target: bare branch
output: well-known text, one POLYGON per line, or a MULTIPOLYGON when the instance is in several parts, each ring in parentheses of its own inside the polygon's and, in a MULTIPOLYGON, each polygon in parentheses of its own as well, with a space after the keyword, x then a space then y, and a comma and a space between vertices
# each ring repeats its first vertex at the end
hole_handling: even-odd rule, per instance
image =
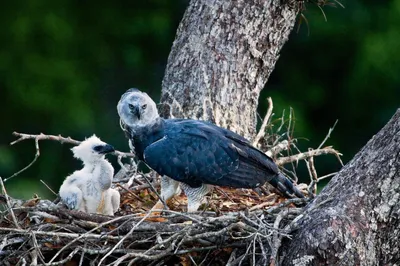
POLYGON ((288 141, 289 140, 284 140, 282 141, 276 145, 270 148, 266 153, 269 157, 273 157, 283 151, 288 149, 290 145, 288 141))
POLYGON ((260 139, 264 137, 266 132, 266 128, 272 114, 273 107, 273 103, 271 97, 268 97, 267 99, 269 106, 266 114, 263 120, 263 122, 260 129, 258 133, 253 141, 253 145, 256 146, 257 146, 260 140, 260 139))
MULTIPOLYGON (((34 158, 31 163, 22 169, 4 180, 4 182, 8 181, 10 179, 18 175, 26 170, 34 164, 40 155, 39 143, 37 143, 41 140, 51 140, 59 142, 62 144, 65 143, 76 145, 79 145, 81 142, 73 139, 69 137, 65 138, 60 135, 57 136, 53 135, 46 135, 42 133, 38 135, 13 132, 14 137, 15 136, 19 138, 9 144, 13 145, 24 140, 31 139, 35 140, 36 153, 34 158)), ((127 153, 118 151, 114 151, 112 154, 118 157, 120 163, 120 158, 132 158, 136 156, 132 153, 127 153)))
MULTIPOLYGON (((18 175, 26 170, 32 166, 36 161, 40 155, 40 151, 39 146, 38 139, 35 139, 35 145, 36 151, 34 159, 25 167, 4 180, 4 182, 6 182, 10 179, 18 175)), ((12 145, 20 141, 20 140, 10 143, 12 144, 9 145, 12 145)))
POLYGON ((294 162, 299 162, 297 161, 302 160, 315 156, 317 156, 329 154, 334 154, 340 161, 342 163, 339 157, 340 156, 342 156, 342 154, 330 146, 321 149, 311 150, 307 152, 301 153, 294 155, 291 156, 278 158, 275 162, 277 165, 282 166, 282 165, 294 162))
POLYGON ((310 196, 315 194, 317 189, 318 176, 315 167, 313 157, 310 157, 307 161, 307 159, 305 160, 307 168, 308 169, 311 181, 311 183, 309 187, 309 192, 310 196))
MULTIPOLYGON (((35 141, 46 140, 51 140, 59 142, 62 144, 66 143, 76 145, 78 145, 82 142, 73 139, 70 137, 65 138, 60 135, 57 136, 53 135, 46 135, 42 133, 38 135, 31 134, 27 134, 15 132, 13 132, 14 137, 15 136, 19 138, 18 139, 10 143, 10 145, 13 145, 21 141, 29 139, 34 139, 35 141)), ((121 156, 121 158, 134 158, 136 154, 123 152, 118 151, 114 151, 112 154, 116 156, 121 156)))
POLYGON ((333 126, 329 129, 328 133, 325 137, 324 139, 318 147, 317 149, 321 149, 324 144, 327 140, 328 139, 329 139, 331 134, 333 131, 335 127, 338 122, 338 120, 336 120, 333 126))

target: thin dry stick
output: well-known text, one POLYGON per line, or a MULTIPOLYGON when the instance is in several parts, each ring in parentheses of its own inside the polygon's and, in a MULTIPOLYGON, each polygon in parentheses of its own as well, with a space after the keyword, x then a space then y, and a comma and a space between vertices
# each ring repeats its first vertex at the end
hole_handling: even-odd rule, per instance
MULTIPOLYGON (((60 135, 57 136, 53 135, 46 135, 42 133, 38 135, 13 132, 14 137, 15 136, 19 138, 9 144, 13 145, 24 140, 30 139, 34 139, 35 141, 36 153, 34 158, 30 164, 12 175, 4 180, 4 182, 8 181, 10 179, 18 175, 26 170, 35 163, 37 159, 40 155, 39 143, 37 143, 41 140, 51 140, 60 142, 61 144, 66 143, 72 144, 75 145, 79 145, 81 142, 73 139, 69 137, 65 138, 60 135)), ((132 153, 126 153, 118 151, 114 151, 112 154, 120 158, 131 158, 136 156, 132 153)), ((118 160, 118 163, 123 167, 121 160, 118 160)))
POLYGON ((81 239, 86 237, 89 234, 104 226, 120 220, 128 218, 137 216, 137 214, 130 214, 132 215, 121 216, 108 221, 102 223, 92 229, 84 234, 81 235, 75 238, 75 239, 68 243, 59 250, 50 261, 49 263, 51 263, 66 249, 71 245, 81 239))
MULTIPOLYGON (((36 235, 45 236, 70 238, 74 239, 73 242, 75 242, 79 239, 76 238, 83 239, 81 238, 88 239, 103 239, 118 240, 122 237, 97 234, 89 234, 90 231, 84 234, 71 233, 57 232, 35 231, 32 232, 36 235)), ((9 232, 14 232, 20 234, 24 234, 28 235, 32 231, 22 229, 10 228, 0 227, 0 231, 9 232)), ((51 263, 53 260, 49 262, 51 263)))
POLYGON ((101 265, 106 258, 113 253, 113 251, 119 247, 127 237, 131 235, 136 228, 146 219, 149 217, 152 212, 152 210, 149 210, 147 214, 137 223, 131 229, 124 237, 123 236, 115 246, 114 244, 114 247, 100 260, 99 265, 101 265))
MULTIPOLYGON (((34 159, 25 167, 4 180, 4 182, 6 182, 10 179, 18 175, 26 170, 32 166, 36 161, 40 155, 40 151, 39 146, 38 139, 35 139, 35 143, 36 153, 34 159)), ((18 140, 13 142, 9 145, 12 145, 20 141, 21 140, 18 140)), ((15 131, 13 134, 16 133, 15 131)))
POLYGON ((53 190, 42 180, 39 181, 44 185, 56 196, 57 196, 59 195, 55 192, 53 191, 55 190, 53 190))
POLYGON ((64 259, 57 262, 56 262, 45 264, 46 266, 50 266, 63 265, 72 259, 76 253, 80 250, 79 246, 78 248, 76 248, 64 259))
POLYGON ((327 178, 331 177, 337 174, 339 172, 333 172, 335 173, 331 173, 318 178, 319 182, 320 181, 327 178))
POLYGON ((339 160, 342 163, 339 157, 339 156, 343 155, 330 146, 321 149, 311 150, 312 151, 305 152, 290 156, 278 158, 275 162, 277 165, 282 166, 282 165, 302 160, 315 156, 317 156, 329 154, 334 154, 339 160))
POLYGON ((288 215, 292 213, 297 214, 299 214, 299 210, 295 209, 291 209, 287 210, 282 210, 278 215, 274 222, 274 226, 273 226, 275 230, 273 234, 273 242, 271 246, 272 250, 271 249, 270 265, 276 265, 277 264, 278 252, 281 245, 283 234, 279 233, 282 231, 279 227, 282 220, 288 215))
POLYGON ((168 207, 164 199, 162 198, 153 185, 147 177, 146 175, 143 175, 143 177, 149 186, 153 193, 155 193, 159 200, 160 201, 161 201, 165 209, 169 208, 168 207))
POLYGON ((267 99, 269 106, 267 112, 265 116, 261 127, 253 142, 253 146, 256 146, 259 142, 261 138, 265 136, 266 128, 272 114, 273 107, 273 103, 271 97, 268 97, 267 99))
MULTIPOLYGON (((32 256, 35 256, 37 260, 37 257, 39 257, 39 258, 42 263, 46 263, 44 261, 44 257, 41 251, 37 241, 35 233, 32 230, 31 234, 32 242, 33 242, 34 250, 32 252, 32 256)), ((37 261, 36 264, 37 266, 37 261)))
POLYGON ((318 177, 315 167, 313 157, 311 157, 307 160, 305 160, 306 165, 310 176, 311 182, 309 186, 309 192, 311 192, 310 195, 311 197, 311 194, 315 194, 317 189, 318 177))
POLYGON ((278 154, 284 150, 286 150, 288 149, 290 145, 288 141, 289 140, 283 140, 283 141, 272 147, 266 152, 266 156, 267 155, 270 157, 275 157, 276 154, 278 154))
POLYGON ((80 258, 79 265, 77 266, 82 266, 83 265, 83 261, 85 253, 84 249, 86 248, 86 242, 84 246, 84 247, 81 252, 81 257, 80 258))
POLYGON ((16 227, 19 229, 22 228, 19 225, 14 213, 12 207, 10 203, 10 199, 8 195, 5 187, 1 175, 0 178, 0 184, 2 188, 2 190, 4 194, 7 206, 9 210, 13 221, 16 227))
POLYGON ((145 201, 130 190, 124 187, 118 183, 118 184, 115 185, 120 188, 130 195, 134 197, 137 200, 141 202, 143 202, 145 201))
POLYGON ((276 132, 280 132, 282 129, 285 123, 285 110, 283 110, 281 118, 280 117, 281 123, 276 132))
POLYGON ((263 208, 267 206, 271 206, 275 204, 276 200, 276 195, 272 194, 265 198, 263 202, 250 208, 249 211, 250 212, 263 208), (271 199, 270 201, 268 200, 271 199))
POLYGON ((324 139, 321 143, 317 149, 323 148, 322 147, 327 140, 329 137, 330 139, 330 136, 333 131, 335 127, 338 122, 338 120, 336 120, 336 121, 333 126, 333 127, 330 128, 327 135, 326 135, 324 139))

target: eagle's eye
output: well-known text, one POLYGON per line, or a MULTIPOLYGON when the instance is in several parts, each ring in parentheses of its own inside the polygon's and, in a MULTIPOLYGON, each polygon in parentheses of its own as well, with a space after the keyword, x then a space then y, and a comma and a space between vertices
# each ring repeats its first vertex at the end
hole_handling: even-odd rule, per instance
POLYGON ((147 108, 147 104, 144 104, 144 106, 143 104, 141 108, 144 110, 147 108))
POLYGON ((134 109, 134 105, 132 104, 128 104, 130 110, 131 108, 131 110, 134 109))

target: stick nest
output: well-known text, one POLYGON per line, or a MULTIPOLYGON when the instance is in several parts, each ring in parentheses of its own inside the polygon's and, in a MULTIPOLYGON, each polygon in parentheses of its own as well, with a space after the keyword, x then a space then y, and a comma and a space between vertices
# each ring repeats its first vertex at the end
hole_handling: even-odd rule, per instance
POLYGON ((250 264, 265 265, 277 259, 277 252, 283 237, 288 236, 293 227, 291 223, 301 213, 306 199, 295 199, 287 200, 275 193, 266 194, 268 188, 263 187, 260 191, 244 189, 216 188, 198 213, 184 213, 186 206, 186 197, 182 194, 172 199, 168 204, 170 210, 164 210, 162 214, 150 212, 151 207, 159 200, 151 187, 158 188, 159 178, 154 175, 137 174, 132 177, 116 181, 115 186, 121 192, 121 204, 119 212, 113 217, 68 210, 62 205, 35 197, 29 201, 14 200, 5 194, 0 196, 0 201, 5 205, 10 204, 11 209, 6 208, 0 222, 0 258, 5 265, 65 265, 68 261, 69 265, 151 265, 217 265, 246 265, 250 264), (146 184, 145 177, 151 183, 146 184))
MULTIPOLYGON (((177 196, 167 203, 169 208, 160 213, 150 209, 158 201, 159 177, 154 173, 144 174, 136 171, 137 167, 132 159, 134 154, 115 151, 121 169, 114 178, 114 187, 121 192, 121 202, 120 209, 113 217, 68 210, 61 203, 43 200, 36 196, 26 201, 9 198, 1 176, 0 179, 1 190, 0 199, 0 259, 3 265, 172 265, 279 265, 279 252, 283 238, 290 239, 290 233, 297 227, 296 222, 307 202, 314 197, 319 181, 336 173, 318 177, 313 158, 320 155, 333 154, 340 160, 340 153, 331 147, 322 147, 331 134, 333 127, 318 148, 302 152, 296 146, 296 141, 293 137, 293 114, 291 110, 287 119, 283 113, 282 119, 277 119, 279 126, 272 130, 272 100, 268 98, 269 108, 253 144, 265 151, 281 167, 288 164, 293 170, 285 170, 297 184, 297 177, 294 169, 299 161, 304 161, 310 174, 310 185, 301 184, 297 186, 308 197, 304 199, 286 199, 278 195, 267 185, 255 190, 216 187, 197 213, 186 213, 186 197, 182 194, 177 196), (120 159, 127 158, 132 162, 124 165, 120 159)), ((40 155, 39 141, 48 140, 78 145, 79 141, 59 136, 41 134, 35 135, 13 132, 18 139, 10 144, 30 139, 35 140, 36 154, 31 163, 5 180, 12 178, 29 168, 40 155)))

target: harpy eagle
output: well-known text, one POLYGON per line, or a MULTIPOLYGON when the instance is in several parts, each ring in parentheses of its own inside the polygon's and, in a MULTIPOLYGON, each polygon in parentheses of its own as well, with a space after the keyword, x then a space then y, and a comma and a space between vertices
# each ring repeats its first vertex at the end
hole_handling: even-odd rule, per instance
POLYGON ((129 145, 136 154, 139 160, 144 162, 162 176, 161 185, 161 197, 165 202, 179 192, 179 181, 188 199, 188 212, 196 211, 201 204, 204 195, 208 193, 212 185, 240 188, 255 188, 261 186, 267 181, 287 197, 304 197, 302 193, 293 185, 291 181, 280 173, 277 166, 270 157, 251 145, 249 141, 238 134, 205 121, 186 119, 164 119, 159 116, 155 102, 146 94, 136 89, 130 89, 122 95, 117 107, 121 125, 129 140, 129 145))
POLYGON ((94 135, 85 140, 75 147, 71 149, 75 158, 82 160, 84 167, 80 170, 76 171, 67 177, 60 188, 59 194, 63 203, 70 209, 82 211, 88 213, 97 213, 112 216, 118 210, 120 203, 120 196, 119 192, 111 187, 114 169, 110 163, 105 158, 105 154, 113 152, 114 148, 110 145, 102 141, 94 135))

